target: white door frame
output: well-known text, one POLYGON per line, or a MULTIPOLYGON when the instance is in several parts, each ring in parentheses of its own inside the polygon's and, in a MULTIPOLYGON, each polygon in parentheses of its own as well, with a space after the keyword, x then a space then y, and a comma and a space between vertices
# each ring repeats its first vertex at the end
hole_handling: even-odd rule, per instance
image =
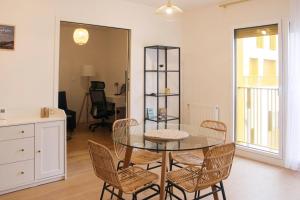
POLYGON ((238 145, 237 146, 237 155, 248 158, 271 164, 281 166, 283 166, 284 144, 285 139, 284 132, 286 126, 285 125, 284 117, 285 113, 285 91, 286 85, 285 83, 287 71, 285 66, 287 66, 287 53, 288 29, 288 23, 281 19, 272 19, 270 20, 257 22, 234 26, 231 31, 232 31, 231 42, 232 40, 232 73, 233 77, 232 88, 232 102, 233 102, 232 106, 233 110, 232 115, 232 125, 233 129, 232 140, 235 141, 236 122, 236 71, 235 44, 235 40, 234 31, 237 29, 262 26, 273 24, 278 24, 279 52, 279 99, 280 103, 279 120, 280 137, 279 148, 279 154, 277 155, 270 153, 262 151, 252 149, 238 145))
POLYGON ((131 46, 132 38, 131 38, 133 30, 131 27, 114 26, 109 24, 108 25, 91 22, 91 20, 87 20, 70 18, 62 17, 56 17, 55 20, 55 35, 54 54, 54 58, 53 79, 53 107, 58 107, 58 102, 59 80, 59 62, 60 56, 59 58, 60 50, 60 24, 62 21, 67 22, 82 24, 86 24, 91 25, 107 27, 116 28, 127 30, 128 30, 128 62, 126 67, 127 69, 127 74, 128 78, 129 79, 125 80, 127 93, 126 98, 126 117, 130 117, 131 110, 130 108, 131 92, 130 94, 131 88, 131 83, 130 85, 131 75, 131 65, 132 67, 131 55, 132 51, 131 46))

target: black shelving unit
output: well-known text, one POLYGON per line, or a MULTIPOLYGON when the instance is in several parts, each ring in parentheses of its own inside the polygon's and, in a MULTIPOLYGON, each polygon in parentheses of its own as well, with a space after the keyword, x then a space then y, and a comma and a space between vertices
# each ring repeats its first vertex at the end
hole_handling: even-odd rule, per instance
POLYGON ((158 128, 160 127, 160 123, 164 123, 164 127, 167 128, 168 122, 177 120, 178 124, 180 124, 180 120, 181 90, 180 85, 181 73, 180 68, 181 58, 180 47, 164 46, 158 45, 153 46, 148 46, 144 48, 144 130, 147 123, 148 122, 156 123, 158 128), (175 76, 177 81, 177 85, 176 92, 172 93, 165 93, 160 90, 170 87, 168 79, 171 73, 173 77, 175 76), (177 98, 178 104, 178 109, 177 113, 172 115, 168 115, 169 111, 169 102, 168 101, 172 98, 177 98), (151 117, 151 118, 147 116, 148 103, 154 100, 150 98, 155 98, 156 102, 156 108, 152 108, 156 111, 156 116, 151 117), (174 55, 172 55, 174 60, 176 61, 175 68, 174 66, 169 68, 168 58, 171 50, 174 54, 174 50, 178 58, 174 59, 174 55), (147 65, 147 55, 150 51, 156 57, 153 65, 151 69, 147 65), (152 76, 152 83, 156 81, 156 86, 151 89, 155 91, 147 91, 148 84, 152 76), (160 108, 165 108, 166 112, 166 116, 163 118, 160 117, 158 113, 160 108), (156 80, 153 80, 154 76, 156 77, 156 80))

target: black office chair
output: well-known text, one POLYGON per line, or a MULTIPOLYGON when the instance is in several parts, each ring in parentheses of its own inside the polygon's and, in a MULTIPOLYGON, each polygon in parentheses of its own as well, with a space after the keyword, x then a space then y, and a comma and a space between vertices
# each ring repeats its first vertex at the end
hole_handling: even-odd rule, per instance
POLYGON ((73 132, 75 130, 76 126, 76 112, 72 110, 68 109, 66 96, 66 92, 64 91, 59 91, 58 100, 58 107, 63 110, 65 111, 67 118, 67 131, 69 132, 73 132))
POLYGON ((110 118, 108 117, 114 116, 115 112, 114 111, 114 104, 106 101, 105 91, 104 93, 105 84, 104 82, 96 81, 91 81, 91 85, 89 91, 92 104, 92 107, 90 113, 94 119, 101 120, 101 121, 90 125, 89 128, 93 133, 97 127, 103 126, 109 126, 111 130, 111 124, 105 122, 110 118))

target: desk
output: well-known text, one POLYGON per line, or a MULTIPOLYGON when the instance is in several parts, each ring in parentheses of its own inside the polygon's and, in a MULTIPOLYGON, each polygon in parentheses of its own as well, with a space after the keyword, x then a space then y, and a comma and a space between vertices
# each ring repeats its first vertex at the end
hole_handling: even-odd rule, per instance
POLYGON ((126 107, 126 96, 124 95, 117 95, 111 94, 113 95, 107 95, 106 98, 107 102, 110 102, 115 104, 115 120, 117 120, 117 109, 119 108, 126 107))

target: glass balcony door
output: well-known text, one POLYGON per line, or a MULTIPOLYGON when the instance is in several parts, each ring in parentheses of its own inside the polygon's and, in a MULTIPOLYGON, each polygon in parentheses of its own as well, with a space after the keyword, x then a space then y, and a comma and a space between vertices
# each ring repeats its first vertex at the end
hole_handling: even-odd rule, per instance
POLYGON ((240 29, 235 29, 235 65, 236 77, 235 124, 236 133, 235 138, 237 144, 249 148, 275 154, 279 154, 280 150, 280 119, 279 115, 280 107, 279 86, 280 74, 278 24, 240 29))

